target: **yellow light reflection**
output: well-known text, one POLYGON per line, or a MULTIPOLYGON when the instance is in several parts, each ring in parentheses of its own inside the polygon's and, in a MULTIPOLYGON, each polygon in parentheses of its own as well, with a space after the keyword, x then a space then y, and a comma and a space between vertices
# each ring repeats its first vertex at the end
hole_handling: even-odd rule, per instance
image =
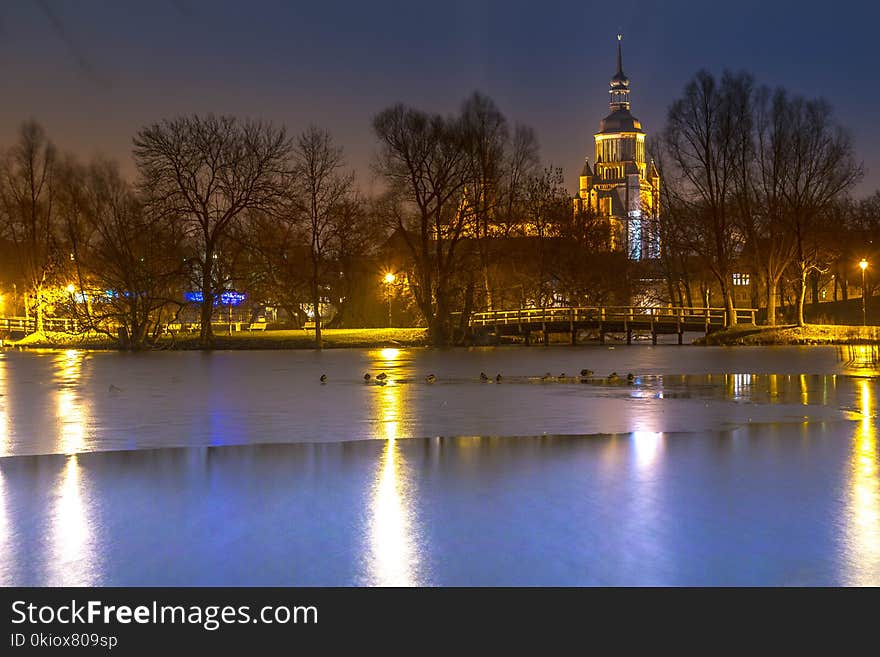
POLYGON ((397 443, 399 435, 402 400, 402 386, 389 385, 376 388, 378 434, 385 442, 374 486, 370 509, 369 541, 370 545, 369 584, 376 586, 415 586, 420 584, 417 537, 410 490, 405 477, 406 463, 397 443))
POLYGON ((854 438, 851 456, 847 543, 850 569, 847 585, 877 585, 880 581, 880 473, 878 469, 877 435, 875 421, 874 381, 869 379, 859 379, 858 384, 860 419, 854 438))
POLYGON ((379 353, 382 359, 392 361, 397 359, 400 355, 400 350, 396 348, 382 348, 379 353))
POLYGON ((779 374, 768 374, 768 391, 771 402, 772 403, 779 401, 778 399, 779 395, 779 374))
POLYGON ((87 419, 86 405, 82 401, 79 392, 82 375, 82 367, 85 354, 76 350, 68 350, 58 357, 58 378, 60 386, 57 392, 56 405, 56 412, 58 423, 58 452, 66 454, 73 454, 83 451, 85 444, 87 419))
POLYGON ((750 373, 726 374, 728 389, 728 397, 738 401, 747 399, 751 392, 752 376, 750 373))
POLYGON ((50 523, 50 537, 49 546, 51 554, 48 564, 48 586, 88 586, 94 584, 94 556, 92 548, 90 520, 86 504, 84 500, 81 478, 81 469, 76 454, 68 457, 55 491, 50 523))
POLYGON ((7 365, 5 355, 0 352, 0 456, 6 456, 11 455, 11 433, 9 417, 7 410, 9 402, 9 394, 6 381, 7 377, 6 370, 7 365))
POLYGON ((876 345, 846 345, 848 346, 838 348, 838 357, 844 364, 848 370, 857 375, 875 376, 880 375, 880 348, 876 345))

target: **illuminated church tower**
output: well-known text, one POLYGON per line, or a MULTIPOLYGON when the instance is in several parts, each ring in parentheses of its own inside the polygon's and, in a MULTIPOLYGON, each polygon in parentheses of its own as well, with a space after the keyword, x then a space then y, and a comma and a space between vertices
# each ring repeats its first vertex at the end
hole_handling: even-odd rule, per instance
POLYGON ((653 161, 646 162, 645 134, 640 123, 630 112, 630 82, 622 70, 621 35, 618 36, 617 70, 610 82, 610 114, 601 121, 599 131, 594 135, 595 143, 594 168, 590 167, 589 158, 585 161, 579 180, 579 193, 574 199, 574 212, 592 210, 611 222, 612 248, 625 250, 631 259, 642 260, 659 257, 660 247, 657 225, 659 214, 659 197, 660 177, 653 161))

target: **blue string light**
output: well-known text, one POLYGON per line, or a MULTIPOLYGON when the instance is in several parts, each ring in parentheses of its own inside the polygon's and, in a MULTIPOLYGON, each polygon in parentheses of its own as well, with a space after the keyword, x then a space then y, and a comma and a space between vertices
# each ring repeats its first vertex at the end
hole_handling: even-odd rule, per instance
MULTIPOLYGON (((214 305, 238 306, 246 300, 246 293, 231 291, 223 291, 219 297, 215 296, 214 305)), ((188 302, 202 303, 203 299, 203 295, 201 291, 193 291, 184 293, 184 297, 188 302)))

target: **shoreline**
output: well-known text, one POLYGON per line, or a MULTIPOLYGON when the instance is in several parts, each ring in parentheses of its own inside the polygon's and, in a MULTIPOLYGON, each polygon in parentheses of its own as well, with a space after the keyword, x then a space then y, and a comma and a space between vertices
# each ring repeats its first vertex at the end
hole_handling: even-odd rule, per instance
MULTIPOLYGON (((850 326, 809 324, 803 327, 792 325, 768 326, 740 325, 697 338, 688 344, 695 346, 880 346, 880 326, 850 326)), ((323 334, 323 349, 369 349, 431 347, 425 328, 375 328, 369 329, 326 329, 323 334)), ((298 330, 278 330, 263 332, 241 332, 215 335, 214 350, 315 350, 314 333, 298 330)), ((106 336, 94 334, 80 335, 48 333, 32 334, 21 339, 0 341, 0 348, 60 350, 75 349, 102 351, 120 351, 118 344, 106 336)), ((145 347, 140 351, 203 351, 197 334, 188 333, 159 339, 158 344, 145 347)), ((516 340, 502 340, 450 346, 524 346, 516 340)), ((600 346, 598 342, 581 342, 581 346, 600 346)), ((567 345, 570 343, 552 341, 551 346, 567 345)))
POLYGON ((808 324, 802 327, 795 325, 762 326, 748 325, 737 326, 715 332, 696 340, 692 343, 699 346, 861 346, 880 345, 880 327, 874 326, 827 325, 817 324, 808 324))
MULTIPOLYGON (((426 328, 405 329, 324 329, 322 340, 324 349, 420 347, 429 345, 426 328)), ((315 349, 314 333, 297 330, 281 330, 265 332, 241 332, 215 335, 212 350, 302 350, 315 349)), ((16 341, 3 341, 3 347, 23 349, 76 349, 100 351, 121 351, 117 342, 105 336, 93 334, 79 335, 46 332, 42 334, 32 334, 16 341)), ((141 351, 189 351, 204 350, 200 344, 198 334, 187 334, 161 338, 157 344, 145 346, 141 351)))

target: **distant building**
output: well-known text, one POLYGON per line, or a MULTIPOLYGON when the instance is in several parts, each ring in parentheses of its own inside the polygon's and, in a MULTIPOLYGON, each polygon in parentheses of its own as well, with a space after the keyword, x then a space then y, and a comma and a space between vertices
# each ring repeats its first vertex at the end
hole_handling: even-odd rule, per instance
POLYGON ((661 247, 658 232, 660 175, 652 160, 647 162, 644 132, 639 121, 630 112, 630 81, 622 71, 621 35, 618 35, 617 71, 610 82, 610 114, 601 121, 599 131, 594 135, 595 143, 594 165, 592 169, 587 157, 580 175, 578 195, 573 199, 574 212, 592 211, 611 221, 612 249, 624 250, 632 260, 645 260, 659 257, 661 247))

